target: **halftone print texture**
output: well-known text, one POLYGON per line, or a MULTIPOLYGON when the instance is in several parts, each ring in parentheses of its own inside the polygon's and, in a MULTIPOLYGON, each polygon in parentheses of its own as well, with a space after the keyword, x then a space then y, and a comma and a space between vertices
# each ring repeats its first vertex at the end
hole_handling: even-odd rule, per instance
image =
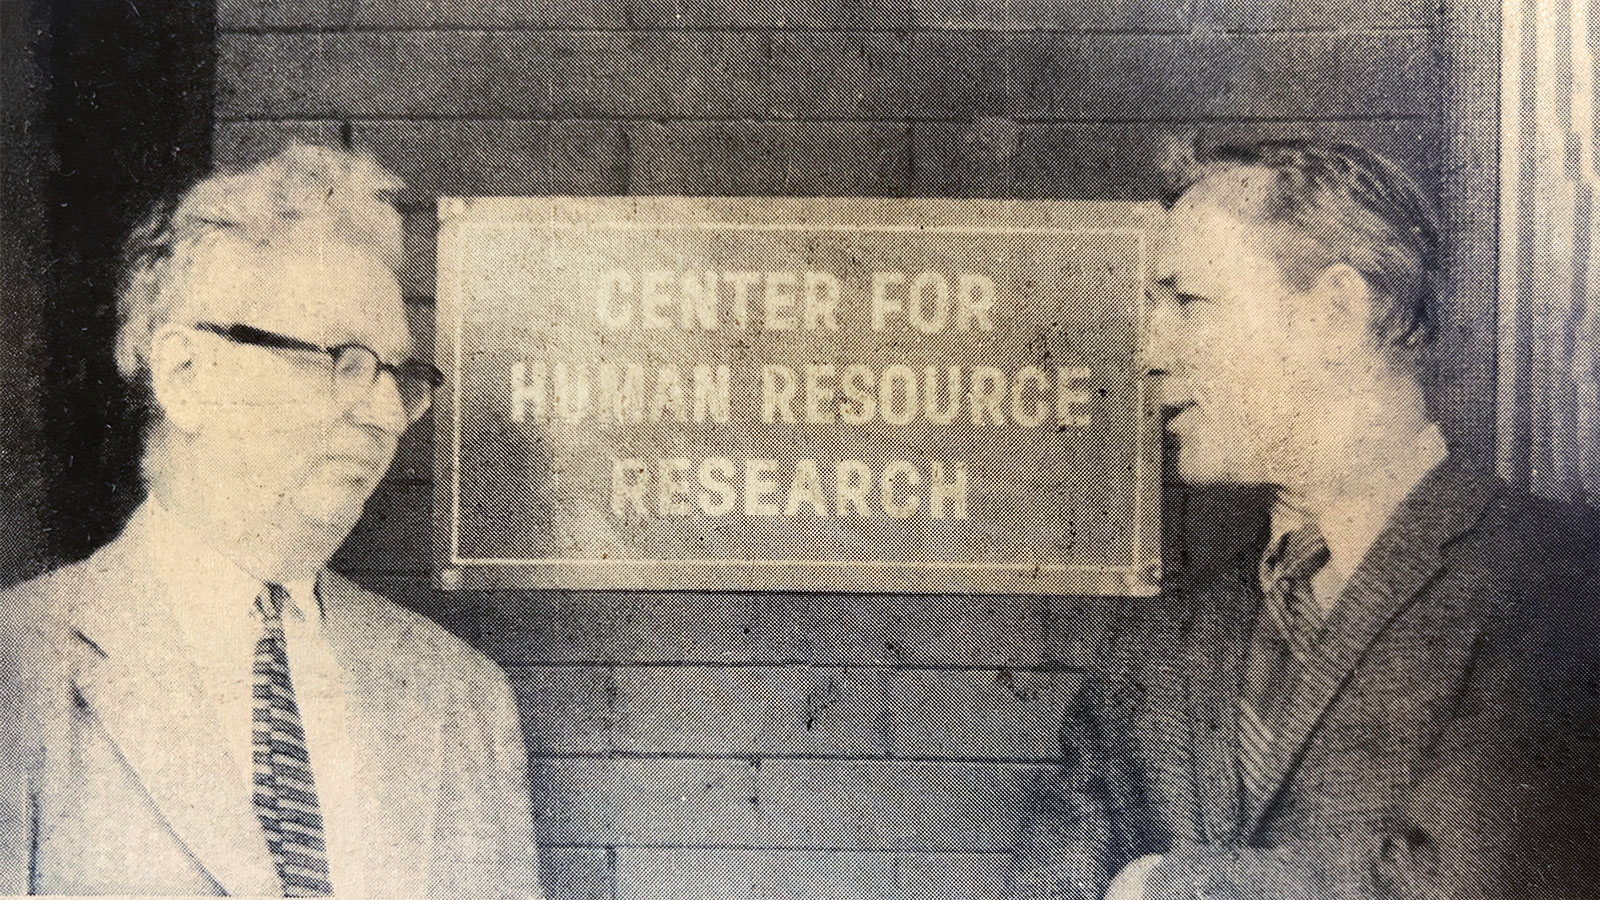
MULTIPOLYGON (((1563 11, 1583 4, 1443 0, 216 0, 210 156, 218 167, 250 165, 297 141, 365 152, 402 180, 403 290, 420 357, 452 377, 401 447, 332 567, 329 623, 358 675, 357 738, 379 761, 350 771, 389 787, 365 799, 394 839, 374 842, 372 873, 432 872, 390 893, 547 896, 553 900, 1095 899, 1135 854, 1171 851, 1146 897, 1492 897, 1502 834, 1586 815, 1517 789, 1538 782, 1523 763, 1586 759, 1553 736, 1585 708, 1581 676, 1594 623, 1551 600, 1516 607, 1565 628, 1527 631, 1507 656, 1476 630, 1506 596, 1587 598, 1594 554, 1536 507, 1453 476, 1404 521, 1407 542, 1349 581, 1383 615, 1329 614, 1355 638, 1324 647, 1343 668, 1302 688, 1288 726, 1296 750, 1259 764, 1265 802, 1242 802, 1235 717, 1270 490, 1179 484, 1171 435, 1144 482, 1126 472, 1140 437, 1108 426, 1092 447, 1048 426, 876 421, 850 436, 805 420, 806 366, 843 401, 843 369, 859 362, 925 410, 932 367, 936 416, 986 365, 1007 374, 1006 417, 1021 370, 1094 355, 1087 390, 1131 432, 1152 423, 1137 402, 1141 324, 1123 302, 1143 288, 1119 239, 1015 237, 1022 202, 1156 207, 1189 157, 1221 145, 1280 138, 1352 142, 1395 161, 1440 204, 1444 249, 1438 367, 1428 400, 1452 445, 1493 455, 1498 340, 1511 308, 1496 301, 1502 5, 1563 11), (576 278, 577 262, 661 260, 628 271, 699 271, 709 247, 756 273, 841 274, 841 318, 870 312, 872 272, 979 272, 1031 295, 984 345, 931 344, 913 327, 870 349, 845 329, 825 342, 794 331, 582 331, 561 309, 595 314, 594 285, 576 278), (664 209, 681 200, 761 215, 814 202, 871 207, 879 225, 914 207, 958 209, 986 235, 909 234, 896 246, 848 232, 714 235, 539 229, 528 267, 492 235, 468 247, 479 270, 515 287, 466 330, 459 360, 443 299, 440 198, 664 209), (846 578, 843 565, 773 588, 758 572, 715 573, 757 550, 776 559, 903 565, 1075 563, 1116 567, 1119 588, 846 578), (550 409, 561 356, 625 411, 677 415, 669 368, 679 373, 691 421, 682 430, 536 414, 538 363, 550 409), (582 560, 712 559, 696 578, 533 585, 517 567, 460 560, 530 560, 555 549, 582 560), (966 519, 926 517, 932 463, 957 445, 967 464, 966 519), (730 367, 730 422, 693 423, 696 367, 730 367), (761 422, 762 365, 792 369, 796 422, 761 422), (885 462, 915 464, 920 508, 902 519, 883 510, 885 462), (843 461, 870 463, 869 517, 838 491, 843 461), (647 462, 652 488, 611 503, 616 460, 647 462), (1522 677, 1571 689, 1554 711, 1515 698, 1522 677), (1148 544, 1132 540, 1141 483, 1160 520, 1148 544), (695 523, 722 500, 709 483, 736 485, 740 509, 695 523), (1315 835, 1316 878, 1272 864, 1306 860, 1301 835, 1315 835), (453 540, 440 499, 459 493, 465 529, 453 540), (525 420, 512 423, 512 364, 521 363, 525 420), (446 444, 460 412, 467 456, 446 444), (674 512, 683 476, 694 517, 674 512)), ((1588 382, 1548 372, 1583 345, 1595 306, 1524 304, 1502 367, 1531 347, 1534 362, 1502 411, 1518 428, 1588 382)), ((270 856, 262 884, 193 864, 242 837, 192 828, 141 870, 129 826, 91 829, 66 858, 128 871, 182 870, 188 893, 272 890, 270 856)), ((143 780, 106 792, 124 822, 206 822, 176 776, 143 780)), ((1533 484, 1593 482, 1594 457, 1564 453, 1589 420, 1572 417, 1544 440, 1530 430, 1533 484)), ((1593 254, 1580 240, 1572 258, 1530 254, 1507 269, 1531 287, 1563 273, 1569 298, 1593 254)), ((84 629, 59 656, 87 672, 117 652, 114 628, 84 629)), ((77 568, 25 596, 128 596, 77 568)), ((1529 154, 1528 172, 1562 169, 1581 116, 1529 154)), ((1578 222, 1589 201, 1525 181, 1521 195, 1578 222)), ((121 744, 99 743, 83 756, 121 773, 121 744)), ((1583 71, 1572 27, 1555 79, 1583 71)), ((1525 881, 1500 896, 1585 897, 1525 881)), ((1553 826, 1536 848, 1593 845, 1553 826)), ((324 796, 344 762, 311 760, 324 796)), ((890 483, 897 512, 913 486, 904 467, 890 483)), ((1594 797, 1593 777, 1566 783, 1567 797, 1594 797)), ((1525 60, 1561 60, 1530 39, 1525 60)))
MULTIPOLYGON (((705 4, 635 1, 275 3, 220 2, 216 154, 220 162, 259 158, 291 138, 368 148, 406 180, 408 294, 425 336, 435 329, 437 198, 483 196, 943 197, 1153 201, 1167 191, 1166 169, 1190 146, 1298 136, 1350 140, 1397 160, 1417 179, 1436 188, 1444 171, 1464 217, 1484 216, 1487 181, 1460 162, 1474 153, 1445 108, 1454 92, 1485 94, 1459 74, 1498 63, 1490 37, 1466 35, 1464 6, 1399 0, 1013 2, 746 0, 705 4)), ((506 667, 522 701, 532 754, 545 889, 550 897, 979 897, 1076 895, 1057 855, 1020 853, 1058 828, 1062 720, 1106 636, 1183 608, 1176 600, 918 594, 758 593, 431 589, 436 428, 416 426, 339 563, 372 585, 443 620, 506 667)), ((1254 537, 1262 495, 1168 487, 1167 566, 1213 568, 1254 537)), ((521 482, 515 492, 478 491, 481 509, 538 514, 521 482)), ((1002 556, 1036 553, 1034 536, 1008 520, 997 503, 1002 556)), ((1476 342, 1492 332, 1492 307, 1455 311, 1476 342)), ((949 552, 903 528, 900 548, 915 553, 949 552)), ((883 552, 878 540, 855 547, 789 547, 791 551, 883 552)), ((740 528, 707 536, 736 554, 740 528)), ((675 345, 665 343, 663 361, 694 366, 675 345)), ((572 540, 611 540, 598 524, 572 540)), ((1487 380, 1460 389, 1480 404, 1487 380)), ((435 363, 448 351, 443 332, 433 339, 435 363)), ((983 448, 1002 455, 1015 449, 1002 439, 983 448)), ((526 321, 534 340, 553 323, 526 321)))
POLYGON ((269 584, 255 604, 265 632, 257 644, 254 666, 252 756, 255 807, 286 896, 327 896, 333 893, 328 878, 327 848, 323 836, 323 824, 305 733, 296 703, 281 616, 287 595, 282 587, 269 584))
POLYGON ((442 577, 533 587, 717 588, 1113 595, 1154 593, 1159 572, 1159 418, 1137 346, 1145 305, 1148 227, 1159 213, 1152 205, 901 201, 564 200, 552 203, 445 199, 441 249, 440 348, 457 388, 441 399, 436 445, 447 448, 436 498, 442 577))

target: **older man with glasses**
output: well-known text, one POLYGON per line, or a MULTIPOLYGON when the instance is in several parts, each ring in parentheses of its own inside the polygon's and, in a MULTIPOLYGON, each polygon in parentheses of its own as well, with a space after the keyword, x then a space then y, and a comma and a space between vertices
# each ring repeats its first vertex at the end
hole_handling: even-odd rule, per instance
POLYGON ((149 496, 119 537, 88 559, 12 589, 0 603, 0 893, 166 895, 535 896, 540 886, 517 710, 502 671, 436 625, 325 569, 391 463, 399 439, 427 410, 443 376, 415 354, 398 283, 400 218, 388 199, 402 185, 368 157, 298 145, 248 170, 206 178, 143 225, 130 241, 116 352, 120 371, 147 390, 152 413, 143 466, 149 496))

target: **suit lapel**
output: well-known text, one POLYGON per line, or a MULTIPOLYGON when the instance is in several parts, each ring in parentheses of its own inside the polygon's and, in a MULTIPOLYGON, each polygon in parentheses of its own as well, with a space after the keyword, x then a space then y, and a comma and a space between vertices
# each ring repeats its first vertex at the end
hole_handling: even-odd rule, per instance
POLYGON ((1300 762, 1324 714, 1387 626, 1410 606, 1443 569, 1443 549, 1478 524, 1494 492, 1492 482, 1451 457, 1423 479, 1396 511, 1343 589, 1318 642, 1318 654, 1294 689, 1273 764, 1276 776, 1268 782, 1260 799, 1246 810, 1244 835, 1252 834, 1300 762))
POLYGON ((384 610, 386 603, 343 576, 324 570, 317 586, 325 634, 344 675, 349 716, 350 764, 378 774, 361 782, 375 790, 356 799, 372 834, 384 836, 384 843, 366 841, 368 894, 423 895, 426 891, 437 804, 443 776, 441 719, 427 679, 418 679, 420 646, 401 645, 411 637, 408 629, 396 627, 384 610))
POLYGON ((1209 710, 1207 716, 1190 716, 1191 744, 1198 754, 1195 761, 1196 793, 1206 840, 1213 842, 1229 841, 1237 830, 1241 815, 1236 770, 1236 742, 1233 722, 1250 625, 1259 605, 1259 592, 1254 590, 1254 559, 1239 558, 1228 572, 1212 597, 1203 597, 1195 618, 1195 639, 1190 642, 1193 654, 1188 665, 1188 708, 1209 710), (1211 648, 1222 648, 1214 655, 1211 648))
POLYGON ((142 530, 148 524, 137 517, 121 537, 88 561, 91 581, 69 616, 85 646, 85 661, 73 675, 77 692, 110 737, 170 829, 223 889, 232 894, 276 894, 282 890, 237 764, 228 754, 207 701, 182 650, 183 640, 158 584, 151 576, 142 530))
POLYGON ((426 690, 428 685, 416 678, 422 662, 416 658, 420 648, 399 645, 410 633, 382 628, 382 615, 363 614, 363 605, 384 602, 345 577, 324 570, 317 586, 327 637, 345 675, 352 718, 367 728, 380 730, 384 741, 364 749, 368 754, 382 754, 381 764, 392 764, 393 774, 402 779, 399 792, 415 801, 417 791, 437 785, 439 774, 439 718, 430 708, 435 701, 426 690))

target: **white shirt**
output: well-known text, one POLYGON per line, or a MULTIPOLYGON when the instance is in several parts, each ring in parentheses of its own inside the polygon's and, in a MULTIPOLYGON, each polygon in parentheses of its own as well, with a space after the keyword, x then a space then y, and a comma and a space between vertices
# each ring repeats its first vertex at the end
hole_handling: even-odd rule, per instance
MULTIPOLYGON (((211 707, 228 752, 238 767, 237 787, 248 798, 253 794, 252 725, 255 647, 264 630, 255 602, 265 586, 211 546, 196 531, 151 499, 147 503, 151 571, 164 583, 198 683, 211 700, 211 707)), ((328 850, 331 885, 339 896, 360 896, 362 838, 355 779, 363 769, 354 763, 347 725, 345 675, 322 629, 322 613, 314 581, 284 584, 289 596, 281 615, 297 706, 302 719, 328 850)))

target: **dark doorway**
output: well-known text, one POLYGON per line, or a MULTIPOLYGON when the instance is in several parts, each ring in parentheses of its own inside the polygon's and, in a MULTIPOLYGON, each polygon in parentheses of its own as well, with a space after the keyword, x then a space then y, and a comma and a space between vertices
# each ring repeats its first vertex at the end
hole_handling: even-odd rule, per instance
POLYGON ((3 266, 8 297, 21 298, 5 329, 7 350, 15 346, 20 370, 13 373, 32 407, 0 431, 0 459, 15 459, 32 468, 23 492, 5 502, 20 517, 33 519, 28 559, 0 559, 0 580, 10 581, 45 563, 82 557, 113 535, 143 495, 138 469, 141 424, 137 392, 124 387, 113 365, 119 247, 129 230, 157 199, 187 183, 209 165, 214 61, 214 6, 191 0, 14 0, 1 4, 6 83, 6 159, 7 231, 3 266))

